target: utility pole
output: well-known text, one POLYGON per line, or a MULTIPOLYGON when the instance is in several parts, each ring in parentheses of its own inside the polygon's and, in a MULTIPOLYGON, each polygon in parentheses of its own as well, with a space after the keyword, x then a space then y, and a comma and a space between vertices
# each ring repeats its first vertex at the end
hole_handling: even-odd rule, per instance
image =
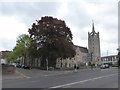
POLYGON ((46 60, 47 72, 48 70, 48 57, 46 60))

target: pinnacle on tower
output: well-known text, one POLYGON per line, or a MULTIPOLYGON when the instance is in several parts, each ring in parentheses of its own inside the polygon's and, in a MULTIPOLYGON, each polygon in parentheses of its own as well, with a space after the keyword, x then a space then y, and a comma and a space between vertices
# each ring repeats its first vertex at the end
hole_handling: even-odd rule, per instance
POLYGON ((93 19, 92 22, 92 32, 95 32, 94 23, 93 19))

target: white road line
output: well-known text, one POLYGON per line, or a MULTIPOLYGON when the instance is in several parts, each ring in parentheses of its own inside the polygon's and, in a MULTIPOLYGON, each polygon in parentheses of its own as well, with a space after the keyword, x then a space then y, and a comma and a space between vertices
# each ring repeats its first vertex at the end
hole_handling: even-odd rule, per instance
POLYGON ((43 74, 43 76, 53 76, 62 75, 70 73, 74 73, 70 71, 66 71, 68 72, 59 73, 53 74, 47 75, 49 74, 43 74))
POLYGON ((49 89, 54 88, 58 88, 66 86, 72 85, 80 83, 89 81, 99 79, 112 76, 113 76, 118 74, 112 74, 110 75, 109 75, 98 77, 90 79, 79 81, 75 82, 62 85, 55 86, 51 87, 49 87, 49 89))
POLYGON ((22 76, 26 78, 30 78, 31 77, 27 76, 20 72, 16 70, 16 73, 18 73, 22 76))
POLYGON ((42 75, 45 76, 50 76, 48 75, 42 75))

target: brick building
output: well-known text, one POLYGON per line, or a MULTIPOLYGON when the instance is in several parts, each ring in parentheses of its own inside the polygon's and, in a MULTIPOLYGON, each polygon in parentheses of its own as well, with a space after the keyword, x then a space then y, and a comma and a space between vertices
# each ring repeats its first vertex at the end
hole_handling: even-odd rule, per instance
POLYGON ((0 53, 0 57, 1 65, 3 63, 7 63, 6 58, 7 53, 12 52, 10 51, 6 51, 8 50, 4 51, 1 51, 0 53))

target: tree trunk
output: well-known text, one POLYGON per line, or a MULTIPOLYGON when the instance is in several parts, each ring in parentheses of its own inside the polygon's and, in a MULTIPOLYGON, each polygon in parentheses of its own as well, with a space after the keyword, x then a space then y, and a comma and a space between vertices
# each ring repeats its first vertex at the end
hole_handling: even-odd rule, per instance
POLYGON ((41 58, 41 67, 40 65, 41 69, 46 69, 47 65, 46 64, 46 59, 45 58, 41 58))
POLYGON ((56 63, 56 59, 57 59, 54 55, 50 55, 52 56, 49 56, 49 60, 48 61, 49 67, 54 67, 55 69, 56 63))

